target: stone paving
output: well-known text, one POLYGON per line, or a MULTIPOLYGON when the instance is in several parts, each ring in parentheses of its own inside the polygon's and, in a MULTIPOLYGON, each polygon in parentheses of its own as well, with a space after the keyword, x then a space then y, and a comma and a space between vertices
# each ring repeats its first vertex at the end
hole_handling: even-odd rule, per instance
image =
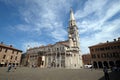
MULTIPOLYGON (((33 68, 26 68, 20 67, 19 69, 18 67, 16 71, 13 70, 13 68, 10 72, 6 72, 7 70, 7 68, 0 68, 0 80, 104 80, 104 74, 102 70, 92 70, 92 71, 89 69, 49 69, 33 68)), ((110 78, 110 80, 120 80, 120 72, 109 72, 110 78)))

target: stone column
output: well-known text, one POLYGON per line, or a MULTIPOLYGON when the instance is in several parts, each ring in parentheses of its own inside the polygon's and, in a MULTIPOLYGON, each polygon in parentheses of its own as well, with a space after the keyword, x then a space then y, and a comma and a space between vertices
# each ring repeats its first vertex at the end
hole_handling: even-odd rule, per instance
POLYGON ((61 52, 60 54, 59 65, 60 69, 61 67, 61 52))
POLYGON ((65 69, 66 67, 66 50, 65 53, 65 61, 64 59, 65 63, 65 69))
POLYGON ((57 67, 57 51, 56 54, 55 61, 56 59, 55 63, 56 69, 57 67))

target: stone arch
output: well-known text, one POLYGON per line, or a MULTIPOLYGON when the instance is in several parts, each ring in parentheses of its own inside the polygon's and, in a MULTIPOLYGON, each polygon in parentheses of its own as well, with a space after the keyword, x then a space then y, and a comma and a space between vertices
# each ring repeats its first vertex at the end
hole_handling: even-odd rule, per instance
POLYGON ((110 67, 116 66, 115 65, 113 61, 109 61, 109 63, 110 67))
POLYGON ((5 63, 5 67, 7 67, 7 63, 5 63))
POLYGON ((108 63, 107 61, 104 61, 103 64, 105 66, 108 68, 109 68, 108 63))
POLYGON ((98 68, 97 63, 95 60, 93 63, 94 68, 98 68))
POLYGON ((98 67, 101 68, 103 68, 103 65, 101 61, 98 62, 98 67))
POLYGON ((120 67, 120 60, 118 60, 114 63, 116 63, 116 67, 120 67))
POLYGON ((0 67, 3 67, 3 64, 0 64, 0 67))
POLYGON ((39 68, 42 64, 42 56, 40 56, 39 55, 38 60, 37 66, 39 66, 39 68))

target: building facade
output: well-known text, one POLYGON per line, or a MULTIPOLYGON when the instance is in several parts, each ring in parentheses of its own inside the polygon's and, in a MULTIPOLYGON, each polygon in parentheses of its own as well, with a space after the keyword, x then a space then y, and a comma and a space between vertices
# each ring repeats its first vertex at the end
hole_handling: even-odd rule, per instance
POLYGON ((21 58, 22 52, 22 51, 15 48, 14 49, 12 45, 8 46, 2 43, 0 45, 0 67, 4 67, 10 65, 8 64, 16 65, 20 65, 21 58))
POLYGON ((95 45, 89 47, 90 52, 92 59, 92 63, 95 69, 96 68, 103 68, 103 66, 106 66, 107 68, 116 67, 114 66, 119 67, 120 67, 120 38, 117 39, 119 40, 113 39, 115 40, 111 42, 107 41, 106 43, 102 43, 95 45))
POLYGON ((40 67, 49 67, 64 68, 79 68, 83 66, 82 64, 82 60, 81 51, 79 45, 80 47, 79 38, 78 27, 77 27, 73 12, 74 11, 70 10, 70 17, 68 31, 68 40, 64 41, 56 42, 57 43, 50 45, 52 44, 50 44, 46 46, 42 46, 28 49, 27 51, 27 55, 29 55, 29 57, 28 62, 30 66, 32 65, 33 67, 33 65, 37 66, 36 65, 40 67))

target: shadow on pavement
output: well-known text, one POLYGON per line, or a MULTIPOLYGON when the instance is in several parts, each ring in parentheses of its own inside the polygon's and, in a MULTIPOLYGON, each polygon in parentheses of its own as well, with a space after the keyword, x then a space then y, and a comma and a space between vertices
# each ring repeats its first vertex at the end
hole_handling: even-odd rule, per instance
MULTIPOLYGON (((119 72, 115 71, 109 73, 110 80, 120 80, 120 70, 119 72)), ((99 79, 100 80, 105 80, 104 76, 99 79)))

